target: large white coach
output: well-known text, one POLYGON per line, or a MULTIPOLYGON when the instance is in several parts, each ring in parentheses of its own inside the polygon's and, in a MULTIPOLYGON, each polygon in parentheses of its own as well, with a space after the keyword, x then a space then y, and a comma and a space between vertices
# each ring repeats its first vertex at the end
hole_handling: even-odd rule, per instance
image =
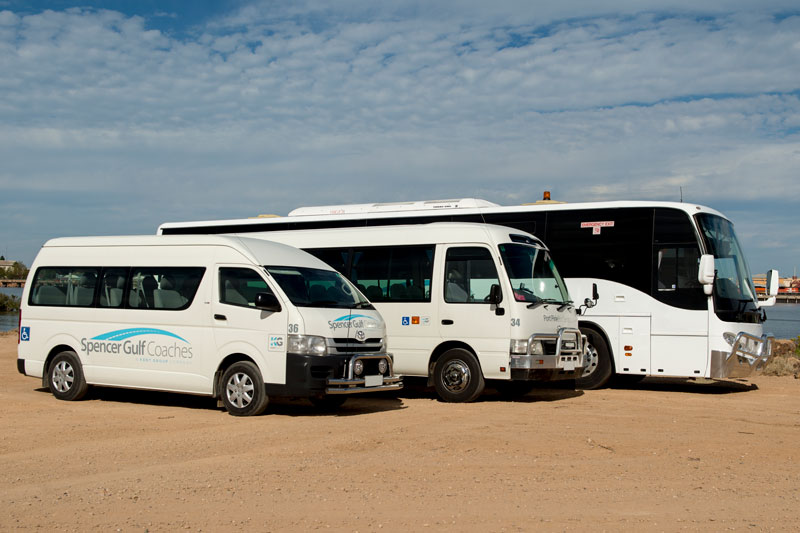
POLYGON ((352 393, 400 389, 400 379, 394 375, 391 356, 386 353, 385 325, 379 313, 351 283, 320 260, 295 248, 261 239, 215 236, 128 236, 55 239, 47 242, 34 260, 21 304, 18 370, 25 375, 39 377, 58 399, 79 400, 91 385, 161 390, 215 396, 232 415, 257 415, 265 409, 270 395, 308 397, 317 405, 336 406, 352 393))
POLYGON ((505 227, 476 224, 435 223, 427 225, 313 230, 251 234, 304 249, 345 275, 370 299, 386 320, 390 349, 394 357, 396 372, 401 375, 427 377, 443 400, 457 402, 473 400, 483 391, 486 379, 497 380, 493 385, 510 392, 523 393, 533 382, 572 379, 580 376, 584 367, 584 346, 574 305, 545 245, 532 235, 505 227))

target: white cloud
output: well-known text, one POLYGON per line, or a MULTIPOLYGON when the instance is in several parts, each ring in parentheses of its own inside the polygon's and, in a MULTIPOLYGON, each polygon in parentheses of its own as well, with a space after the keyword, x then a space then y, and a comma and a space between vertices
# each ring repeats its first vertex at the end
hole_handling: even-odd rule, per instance
POLYGON ((689 200, 723 207, 748 198, 758 206, 800 199, 794 183, 800 148, 800 16, 780 16, 791 4, 775 2, 750 12, 748 2, 706 5, 701 18, 689 2, 604 4, 602 13, 590 2, 552 5, 548 3, 404 3, 400 8, 354 2, 340 3, 277 3, 254 4, 178 39, 148 28, 148 20, 105 10, 74 9, 26 15, 0 11, 0 185, 8 191, 0 206, 37 205, 43 215, 0 233, 0 244, 13 233, 34 232, 149 232, 165 220, 244 216, 267 212, 283 213, 299 205, 480 195, 504 203, 536 200, 544 188, 569 201, 615 198, 678 199, 681 187, 689 200), (71 217, 62 216, 81 194, 98 202, 71 217))

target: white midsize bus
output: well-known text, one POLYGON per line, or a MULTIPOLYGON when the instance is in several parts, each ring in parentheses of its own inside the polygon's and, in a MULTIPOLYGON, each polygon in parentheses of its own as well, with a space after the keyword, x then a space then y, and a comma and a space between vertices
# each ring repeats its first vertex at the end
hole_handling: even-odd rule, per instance
MULTIPOLYGON (((758 303, 747 263, 730 219, 708 207, 687 203, 622 201, 567 204, 559 203, 501 206, 482 200, 464 199, 435 201, 312 207, 295 209, 286 217, 208 221, 164 224, 158 229, 161 234, 241 233, 351 227, 389 227, 400 224, 420 224, 443 221, 499 224, 533 234, 545 240, 577 303, 592 296, 592 287, 597 286, 600 297, 597 306, 584 310, 578 323, 589 341, 589 363, 578 384, 582 388, 603 387, 612 376, 631 379, 652 376, 721 378, 744 377, 761 370, 772 354, 772 337, 762 331, 766 303, 758 303)), ((777 293, 777 272, 771 270, 769 295, 777 293)))
POLYGON ((304 249, 345 275, 371 300, 386 321, 389 347, 394 357, 394 369, 399 375, 426 377, 441 399, 454 402, 471 401, 481 393, 487 380, 507 394, 520 394, 535 382, 574 379, 580 376, 584 367, 584 342, 578 328, 577 315, 566 287, 542 242, 526 232, 491 225, 437 223, 425 225, 276 232, 251 234, 304 249))
POLYGON ((398 390, 403 385, 394 373, 392 358, 386 351, 385 325, 379 313, 347 279, 313 256, 289 246, 260 239, 219 236, 128 236, 53 239, 44 244, 32 265, 21 303, 17 369, 23 374, 40 378, 58 399, 77 400, 84 396, 89 385, 159 390, 213 396, 233 415, 257 415, 266 408, 269 396, 309 397, 317 406, 339 406, 348 395, 367 391, 398 390))

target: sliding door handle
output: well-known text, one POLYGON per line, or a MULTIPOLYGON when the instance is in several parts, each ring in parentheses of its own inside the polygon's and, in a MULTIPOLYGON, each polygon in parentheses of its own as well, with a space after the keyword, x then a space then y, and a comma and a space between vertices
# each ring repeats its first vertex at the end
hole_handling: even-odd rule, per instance
POLYGON ((221 314, 214 314, 214 319, 217 320, 227 320, 226 316, 221 314))
POLYGON ((441 322, 442 325, 450 325, 454 324, 454 321, 450 319, 443 319, 441 322))

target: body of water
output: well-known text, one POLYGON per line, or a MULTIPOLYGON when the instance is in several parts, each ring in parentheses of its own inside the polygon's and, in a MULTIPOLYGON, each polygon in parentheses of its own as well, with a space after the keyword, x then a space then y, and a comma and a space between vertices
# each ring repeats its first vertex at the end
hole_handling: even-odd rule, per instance
MULTIPOLYGON (((19 317, 17 312, 12 313, 0 313, 0 331, 16 330, 18 327, 19 317)), ((12 295, 21 298, 23 289, 19 287, 11 288, 0 287, 0 294, 12 295)))
MULTIPOLYGON (((775 306, 766 308, 767 318, 763 331, 773 333, 777 339, 796 339, 800 333, 800 304, 776 304, 775 306)), ((0 313, 0 332, 18 328, 18 313, 0 313)), ((0 293, 13 295, 21 299, 23 288, 0 288, 0 293)))

